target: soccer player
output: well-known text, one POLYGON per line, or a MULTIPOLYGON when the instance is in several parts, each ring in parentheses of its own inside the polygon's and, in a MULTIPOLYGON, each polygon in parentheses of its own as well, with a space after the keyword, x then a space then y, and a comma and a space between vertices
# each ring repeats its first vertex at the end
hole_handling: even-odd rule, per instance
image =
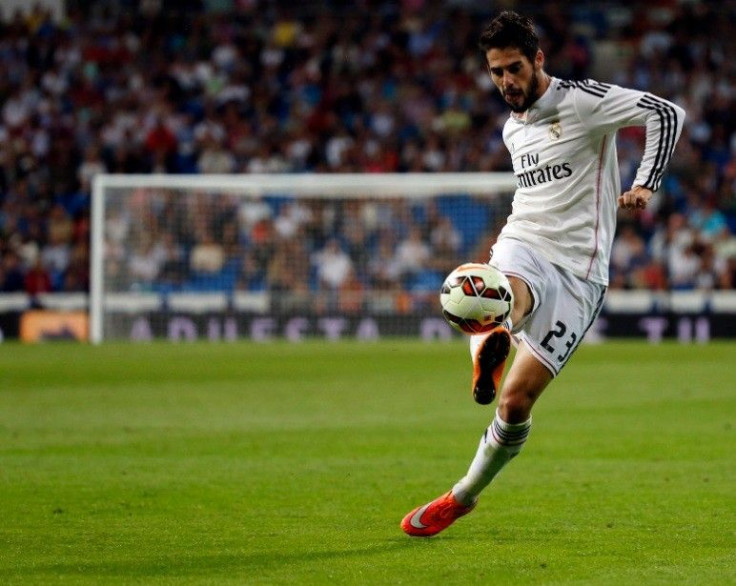
POLYGON ((503 139, 510 153, 517 182, 512 211, 491 252, 490 263, 508 276, 515 298, 509 321, 489 334, 471 337, 470 346, 474 366, 472 392, 477 403, 489 404, 498 392, 498 405, 492 423, 485 432, 467 472, 449 492, 407 514, 400 525, 410 536, 432 536, 475 508, 479 496, 505 465, 520 452, 531 429, 531 409, 544 390, 569 360, 600 311, 608 283, 608 269, 618 207, 625 209, 643 209, 657 190, 680 133, 686 113, 678 106, 651 94, 591 80, 568 81, 552 77, 544 71, 545 58, 530 18, 506 10, 496 17, 479 37, 490 75, 512 112, 503 129, 503 139), (615 141, 617 129, 629 126, 646 126, 645 149, 632 187, 622 193, 615 141), (500 385, 512 335, 518 343, 514 360, 500 385))

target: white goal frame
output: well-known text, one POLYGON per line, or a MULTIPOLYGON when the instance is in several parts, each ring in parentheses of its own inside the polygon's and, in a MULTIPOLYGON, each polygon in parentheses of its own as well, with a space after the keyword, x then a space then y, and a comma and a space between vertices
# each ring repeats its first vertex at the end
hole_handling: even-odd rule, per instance
POLYGON ((513 173, 472 173, 347 174, 282 174, 206 175, 171 175, 161 174, 145 175, 103 174, 95 176, 93 181, 91 215, 90 286, 90 340, 94 345, 103 342, 104 246, 105 199, 108 188, 143 188, 209 190, 253 196, 271 193, 295 193, 297 197, 342 198, 393 198, 397 196, 420 199, 430 196, 460 194, 467 195, 486 195, 491 192, 508 193, 516 190, 516 181, 513 173))

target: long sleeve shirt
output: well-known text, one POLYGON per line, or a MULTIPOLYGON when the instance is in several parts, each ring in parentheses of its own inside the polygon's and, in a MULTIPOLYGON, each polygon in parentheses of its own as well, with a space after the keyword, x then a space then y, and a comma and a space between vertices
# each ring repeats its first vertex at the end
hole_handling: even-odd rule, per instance
POLYGON ((528 244, 553 263, 569 270, 577 276, 604 285, 608 285, 608 268, 616 222, 617 198, 621 194, 620 175, 616 150, 616 131, 627 126, 646 126, 646 139, 644 153, 633 184, 657 191, 683 125, 685 113, 679 106, 647 93, 589 80, 577 82, 551 78, 551 83, 542 96, 523 115, 512 114, 504 125, 503 139, 511 155, 517 183, 511 214, 499 237, 518 239, 528 244))

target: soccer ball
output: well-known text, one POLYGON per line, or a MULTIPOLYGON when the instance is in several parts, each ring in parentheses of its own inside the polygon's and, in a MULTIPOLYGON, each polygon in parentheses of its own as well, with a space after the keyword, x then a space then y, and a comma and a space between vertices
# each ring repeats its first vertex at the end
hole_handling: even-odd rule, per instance
POLYGON ((490 265, 477 263, 468 263, 458 267, 447 276, 441 288, 440 301, 444 317, 452 327, 466 334, 477 334, 487 332, 501 324, 509 315, 513 306, 513 294, 508 280, 504 274, 490 265))

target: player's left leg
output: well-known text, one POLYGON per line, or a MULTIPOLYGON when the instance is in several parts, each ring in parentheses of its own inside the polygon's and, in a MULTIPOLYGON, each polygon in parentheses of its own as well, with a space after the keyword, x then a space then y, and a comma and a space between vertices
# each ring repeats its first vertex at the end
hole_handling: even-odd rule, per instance
POLYGON ((529 351, 525 345, 521 345, 503 384, 499 398, 499 404, 495 418, 482 437, 475 456, 466 475, 447 493, 427 504, 416 508, 404 517, 400 526, 408 535, 427 537, 438 533, 473 509, 481 492, 511 459, 519 453, 528 435, 531 425, 531 408, 552 378, 551 374, 529 351))
POLYGON ((525 344, 520 344, 512 365, 507 374, 502 387, 494 419, 481 438, 476 454, 465 476, 453 487, 452 492, 459 503, 466 506, 475 503, 480 494, 498 474, 522 449, 530 432, 532 420, 531 413, 533 406, 553 377, 550 371, 533 355, 525 344))

